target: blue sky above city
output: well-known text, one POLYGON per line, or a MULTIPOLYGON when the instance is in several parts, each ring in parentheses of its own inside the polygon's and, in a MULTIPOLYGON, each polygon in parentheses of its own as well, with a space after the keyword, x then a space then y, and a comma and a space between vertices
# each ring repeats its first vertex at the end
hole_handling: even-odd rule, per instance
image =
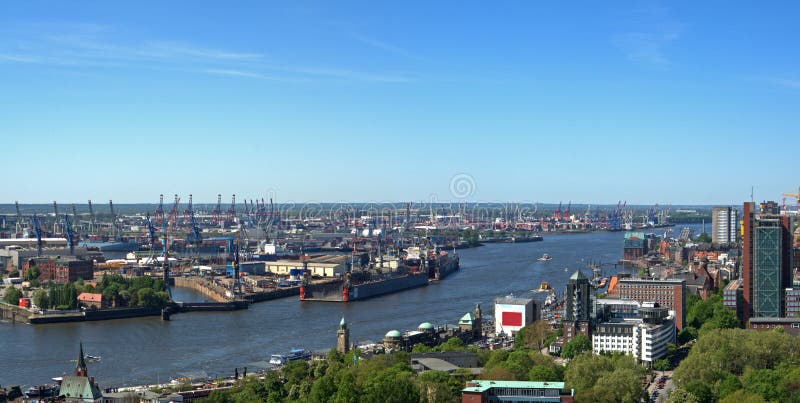
POLYGON ((194 194, 195 201, 229 200, 232 193, 248 198, 273 196, 276 201, 522 201, 592 203, 737 204, 750 198, 751 185, 756 199, 781 199, 781 193, 796 189, 800 94, 799 3, 663 2, 323 2, 89 2, 25 1, 0 4, 0 130, 3 140, 2 160, 8 183, 0 193, 7 202, 39 203, 113 199, 117 202, 157 202, 158 194, 194 194))

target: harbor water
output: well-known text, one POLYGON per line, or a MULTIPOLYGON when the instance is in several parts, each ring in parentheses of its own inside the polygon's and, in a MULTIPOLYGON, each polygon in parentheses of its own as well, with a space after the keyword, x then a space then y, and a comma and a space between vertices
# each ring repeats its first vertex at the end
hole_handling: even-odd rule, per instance
MULTIPOLYGON (((104 388, 161 382, 183 375, 227 376, 246 365, 251 373, 266 362, 270 354, 285 352, 293 348, 326 350, 336 345, 336 330, 341 316, 346 318, 354 341, 380 341, 387 331, 413 329, 422 322, 430 322, 436 325, 455 324, 462 315, 480 303, 486 316, 491 316, 494 299, 505 295, 531 296, 541 281, 547 281, 561 294, 569 276, 579 268, 589 277, 588 262, 601 262, 605 276, 623 269, 612 265, 621 258, 624 232, 597 232, 581 234, 545 235, 544 241, 518 244, 493 244, 459 251, 462 269, 439 283, 367 300, 349 303, 301 302, 295 297, 253 304, 248 310, 228 312, 191 313, 175 315, 170 322, 154 317, 97 322, 39 325, 0 323, 0 385, 29 385, 47 383, 50 378, 73 372, 79 344, 82 340, 86 354, 103 357, 100 362, 89 363, 89 371, 104 388), (553 259, 544 263, 536 259, 547 252, 553 259)), ((175 299, 181 301, 203 301, 202 297, 187 290, 173 289, 175 299)))

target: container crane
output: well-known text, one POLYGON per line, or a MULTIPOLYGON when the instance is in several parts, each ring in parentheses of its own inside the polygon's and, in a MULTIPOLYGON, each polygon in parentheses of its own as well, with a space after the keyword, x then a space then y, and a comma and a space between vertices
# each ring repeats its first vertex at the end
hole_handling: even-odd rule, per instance
POLYGON ((154 214, 154 218, 157 222, 161 222, 164 220, 164 216, 163 203, 164 195, 160 193, 159 199, 159 203, 156 209, 154 214))
POLYGON ((184 211, 184 223, 189 223, 190 219, 190 215, 193 215, 193 198, 192 194, 189 194, 189 197, 187 206, 185 210, 184 211))
POLYGON ((559 202, 559 204, 553 215, 556 221, 560 221, 561 219, 561 214, 562 202, 559 202))
POLYGON ((235 211, 236 197, 234 193, 232 196, 231 203, 229 207, 226 212, 226 222, 231 223, 232 223, 235 216, 235 211))
POLYGON ((70 255, 74 255, 75 236, 71 227, 68 215, 64 214, 63 218, 63 222, 64 230, 70 251, 70 255))
POLYGON ((221 194, 218 194, 216 206, 212 212, 212 220, 215 224, 219 224, 221 212, 221 194))
POLYGON ((169 215, 168 220, 173 222, 173 224, 176 224, 178 212, 178 210, 180 198, 176 193, 174 196, 174 202, 169 215))
POLYGON ((569 201, 565 211, 564 211, 563 215, 565 219, 569 220, 570 218, 571 201, 569 201))

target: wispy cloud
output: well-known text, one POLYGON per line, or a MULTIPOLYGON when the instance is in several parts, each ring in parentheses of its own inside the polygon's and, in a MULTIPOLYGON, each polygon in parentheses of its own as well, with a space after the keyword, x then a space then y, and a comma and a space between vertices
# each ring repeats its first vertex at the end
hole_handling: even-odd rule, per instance
POLYGON ((677 41, 681 36, 684 30, 684 25, 671 19, 668 12, 664 7, 649 7, 636 10, 630 14, 623 24, 630 26, 630 31, 611 36, 611 42, 630 60, 636 63, 654 66, 665 66, 672 63, 668 56, 666 50, 671 43, 677 41))
POLYGON ((357 41, 368 46, 407 58, 417 60, 426 60, 425 58, 404 48, 358 33, 353 32, 350 36, 357 41))
MULTIPOLYGON (((330 66, 310 66, 299 63, 281 63, 270 59, 263 53, 259 52, 224 49, 171 40, 139 40, 129 38, 107 27, 90 24, 61 24, 57 25, 27 24, 14 27, 0 27, 0 63, 18 63, 80 67, 131 68, 151 69, 155 68, 236 78, 278 81, 352 81, 378 83, 404 83, 420 80, 418 75, 403 71, 366 71, 330 66)), ((378 48, 408 57, 415 57, 411 53, 401 48, 359 35, 358 40, 378 48)))
POLYGON ((800 79, 796 78, 793 78, 791 74, 787 75, 748 75, 742 76, 743 79, 764 84, 765 83, 774 86, 782 87, 790 89, 800 89, 800 79))

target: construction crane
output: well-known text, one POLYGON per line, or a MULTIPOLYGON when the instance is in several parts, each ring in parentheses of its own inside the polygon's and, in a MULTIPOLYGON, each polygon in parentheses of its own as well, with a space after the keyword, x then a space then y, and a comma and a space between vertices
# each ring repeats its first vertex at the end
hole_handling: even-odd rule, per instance
POLYGON ((91 200, 88 200, 88 204, 90 219, 90 223, 89 234, 93 233, 95 229, 96 221, 94 212, 92 202, 91 200))
POLYGON ((788 193, 783 193, 783 196, 790 197, 796 199, 798 208, 798 214, 800 214, 800 188, 799 186, 796 194, 788 193))
POLYGON ((70 255, 74 255, 75 238, 75 234, 74 234, 70 224, 69 218, 67 214, 64 214, 63 218, 63 222, 64 230, 70 251, 70 255))
POLYGON ((34 213, 32 224, 33 222, 33 225, 37 240, 37 256, 42 256, 42 233, 37 215, 35 214, 34 213))

